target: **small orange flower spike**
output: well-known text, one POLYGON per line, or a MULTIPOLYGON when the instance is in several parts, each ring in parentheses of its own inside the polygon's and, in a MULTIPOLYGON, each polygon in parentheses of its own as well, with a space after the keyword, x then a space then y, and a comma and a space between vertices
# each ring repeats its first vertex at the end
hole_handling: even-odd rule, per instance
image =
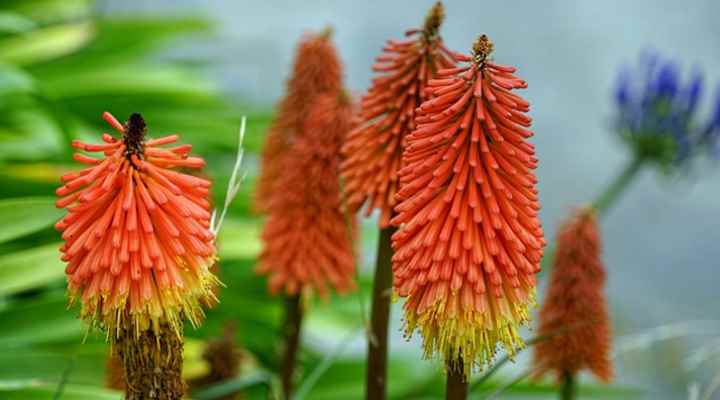
POLYGON ((410 39, 402 41, 389 40, 372 69, 379 74, 361 102, 360 125, 350 133, 343 147, 343 153, 346 157, 342 165, 342 172, 348 204, 351 210, 356 211, 366 203, 368 216, 375 208, 381 210, 380 227, 385 228, 389 226, 398 185, 398 172, 401 166, 401 157, 405 138, 414 128, 414 112, 428 96, 425 88, 438 69, 454 67, 453 53, 446 49, 438 32, 444 16, 443 6, 439 1, 429 12, 422 30, 410 30, 406 34, 410 39))
POLYGON ((262 212, 267 211, 267 204, 277 189, 275 185, 280 175, 284 172, 281 168, 282 162, 278 160, 284 155, 295 134, 301 130, 309 107, 315 97, 324 93, 338 93, 342 87, 341 63, 330 38, 332 32, 330 28, 326 28, 321 34, 306 34, 302 39, 297 50, 292 73, 287 85, 287 93, 278 106, 278 113, 268 132, 261 156, 261 170, 255 193, 255 209, 262 212))
POLYGON ((589 208, 577 211, 561 228, 557 238, 557 246, 547 294, 539 318, 539 335, 550 337, 534 346, 534 364, 538 377, 547 372, 554 372, 559 380, 568 374, 573 375, 586 368, 605 383, 612 379, 612 364, 610 358, 611 329, 605 296, 603 292, 606 274, 601 258, 601 239, 594 210, 589 208))
POLYGON ((86 144, 77 140, 72 143, 74 148, 88 152, 101 153, 102 157, 95 158, 79 153, 74 154, 75 160, 90 167, 61 176, 64 185, 56 190, 58 208, 67 208, 68 214, 55 225, 65 243, 60 249, 67 264, 68 289, 72 300, 80 299, 82 318, 102 324, 111 336, 116 330, 131 328, 136 334, 149 329, 157 331, 160 325, 169 325, 177 332, 181 331, 184 318, 197 325, 202 316, 201 303, 214 300, 211 289, 218 281, 208 270, 215 258, 214 234, 209 230, 210 212, 209 181, 171 170, 178 167, 196 169, 206 165, 201 158, 188 156, 192 146, 161 147, 178 141, 177 134, 147 140, 145 122, 139 114, 132 114, 125 125, 120 124, 110 113, 104 113, 103 118, 123 136, 117 139, 106 133, 102 135, 103 144, 86 144))
POLYGON ((324 94, 312 100, 303 129, 297 134, 280 167, 283 174, 278 177, 278 188, 267 203, 268 216, 262 235, 264 248, 259 258, 258 272, 269 275, 269 288, 272 293, 283 291, 289 295, 295 295, 309 289, 315 290, 322 296, 326 296, 328 284, 341 293, 354 288, 354 261, 350 231, 354 229, 354 222, 349 228, 341 202, 339 178, 339 151, 342 139, 351 127, 352 104, 344 94, 324 94))
POLYGON ((517 328, 528 320, 528 307, 534 304, 535 276, 539 269, 545 240, 538 216, 539 206, 534 169, 537 164, 533 146, 524 140, 531 136, 528 103, 511 90, 526 87, 525 82, 513 75, 515 68, 494 63, 488 57, 493 47, 484 34, 475 43, 472 56, 455 53, 455 58, 469 64, 454 68, 438 70, 437 78, 429 81, 427 91, 432 96, 417 109, 416 128, 407 138, 395 210, 398 214, 391 222, 400 228, 393 236, 393 266, 395 291, 407 299, 405 306, 406 331, 409 336, 417 328, 423 337, 426 356, 437 354, 452 364, 462 358, 465 373, 469 374, 473 365, 490 363, 500 342, 511 355, 523 344, 517 328))

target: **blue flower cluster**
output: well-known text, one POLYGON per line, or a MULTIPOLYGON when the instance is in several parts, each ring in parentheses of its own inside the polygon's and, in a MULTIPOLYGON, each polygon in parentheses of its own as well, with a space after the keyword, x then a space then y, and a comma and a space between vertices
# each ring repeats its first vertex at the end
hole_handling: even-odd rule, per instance
POLYGON ((707 148, 715 158, 720 158, 720 87, 718 91, 710 118, 704 122, 698 121, 697 112, 703 89, 703 76, 699 71, 695 71, 688 80, 683 80, 679 66, 674 60, 666 59, 655 52, 645 52, 641 56, 639 65, 634 68, 626 67, 620 70, 615 95, 615 101, 617 106, 616 127, 624 139, 632 146, 636 156, 667 165, 677 165, 687 160, 701 148, 707 148))

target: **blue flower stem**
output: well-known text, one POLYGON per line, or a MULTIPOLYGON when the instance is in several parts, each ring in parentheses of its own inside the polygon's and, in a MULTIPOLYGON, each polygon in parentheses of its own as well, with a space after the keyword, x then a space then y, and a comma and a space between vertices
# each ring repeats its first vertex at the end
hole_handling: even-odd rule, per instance
MULTIPOLYGON (((593 208, 595 209, 599 217, 604 216, 612 205, 613 206, 634 179, 645 164, 646 158, 636 155, 621 171, 604 191, 592 203, 593 208)), ((541 261, 541 275, 552 269, 552 261, 554 257, 555 248, 553 244, 549 244, 544 251, 544 255, 541 261)))
POLYGON ((617 201, 637 175, 644 165, 645 163, 645 158, 640 156, 635 156, 621 171, 610 184, 596 199, 592 204, 599 216, 604 215, 617 201))

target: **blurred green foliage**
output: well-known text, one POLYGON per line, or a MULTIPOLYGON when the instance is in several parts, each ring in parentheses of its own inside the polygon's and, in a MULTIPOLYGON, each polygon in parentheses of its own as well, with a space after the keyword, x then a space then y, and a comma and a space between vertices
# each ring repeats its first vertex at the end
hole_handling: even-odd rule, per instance
MULTIPOLYGON (((63 213, 54 208, 54 192, 61 174, 73 168, 69 143, 74 137, 96 142, 107 127, 100 117, 106 109, 122 119, 132 112, 142 112, 149 124, 151 136, 180 131, 183 142, 190 143, 208 162, 206 173, 215 179, 215 204, 221 204, 233 162, 240 117, 247 114, 245 178, 240 193, 230 209, 220 240, 220 277, 227 286, 220 292, 221 304, 208 312, 205 324, 199 330, 187 329, 186 372, 204 370, 200 354, 207 338, 220 335, 226 321, 238 322, 237 339, 252 359, 244 363, 239 380, 226 383, 242 390, 251 398, 265 398, 277 392, 275 378, 265 379, 276 371, 278 328, 282 312, 279 302, 267 294, 264 280, 253 273, 254 260, 259 250, 260 221, 250 210, 250 198, 256 174, 254 162, 271 119, 269 111, 236 104, 221 95, 215 84, 204 76, 199 60, 169 58, 165 51, 172 46, 183 46, 183 41, 213 38, 212 24, 200 18, 171 19, 164 17, 133 16, 108 18, 95 15, 92 2, 81 0, 5 0, 0 7, 0 232, 0 398, 5 399, 83 399, 120 399, 120 393, 102 388, 108 347, 102 334, 90 331, 76 317, 77 309, 68 310, 64 290, 64 268, 58 257, 59 236, 52 227, 63 213)), ((306 332, 316 345, 305 347, 300 356, 300 383, 310 399, 362 398, 365 371, 362 350, 346 354, 327 347, 338 338, 353 333, 359 339, 362 333, 361 299, 369 299, 370 276, 361 275, 359 294, 310 305, 306 332), (304 379, 312 374, 316 379, 309 383, 304 379)), ((443 398, 443 385, 438 366, 396 356, 391 362, 389 391, 395 399, 443 398)), ((521 384, 511 386, 506 393, 543 396, 554 393, 552 386, 521 384)), ((590 387, 586 393, 602 398, 627 396, 628 391, 590 387)), ((365 247, 373 248, 374 230, 371 226, 362 236, 365 247)), ((196 392, 199 398, 210 399, 222 386, 196 392)), ((490 380, 483 394, 503 386, 502 382, 490 380)))

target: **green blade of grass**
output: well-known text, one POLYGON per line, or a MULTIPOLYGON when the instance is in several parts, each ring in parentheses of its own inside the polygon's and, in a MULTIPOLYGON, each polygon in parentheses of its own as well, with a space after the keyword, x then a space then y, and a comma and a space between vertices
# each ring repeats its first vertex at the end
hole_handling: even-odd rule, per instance
POLYGON ((63 212, 55 208, 55 197, 26 197, 24 198, 13 198, 0 200, 0 220, 4 226, 0 230, 0 243, 15 239, 26 235, 47 227, 55 223, 62 216, 63 212))

